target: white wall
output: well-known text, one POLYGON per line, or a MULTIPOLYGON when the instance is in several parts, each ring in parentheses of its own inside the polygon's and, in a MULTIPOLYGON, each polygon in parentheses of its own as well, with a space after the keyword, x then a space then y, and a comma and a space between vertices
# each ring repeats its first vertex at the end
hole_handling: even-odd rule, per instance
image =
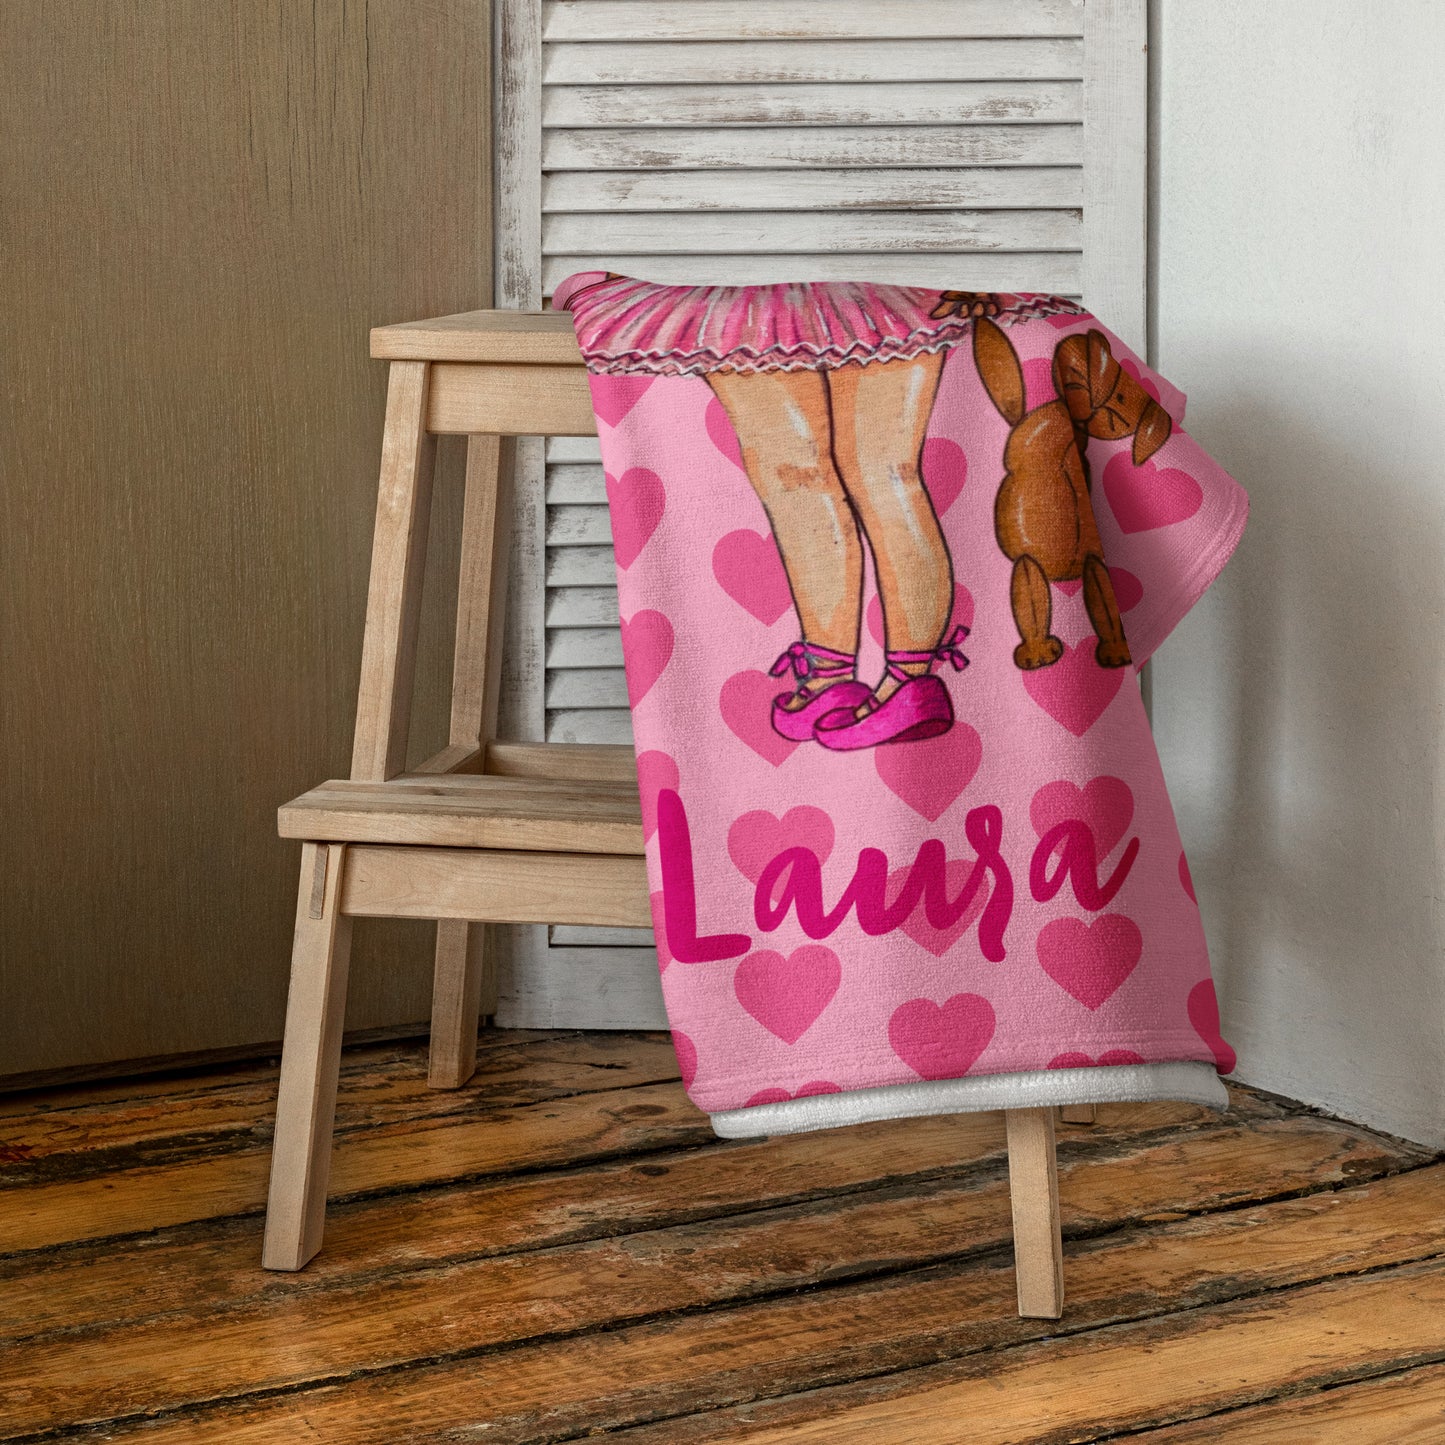
POLYGON ((1226 576, 1160 655, 1155 679, 1156 729, 1204 911, 1229 1036, 1246 1080, 1416 1140, 1445 1144, 1445 958, 1441 896, 1445 865, 1442 704, 1445 688, 1445 84, 1445 4, 1435 0, 1156 0, 1153 26, 1155 357, 1161 371, 1191 395, 1187 426, 1252 493, 1252 524, 1226 576))

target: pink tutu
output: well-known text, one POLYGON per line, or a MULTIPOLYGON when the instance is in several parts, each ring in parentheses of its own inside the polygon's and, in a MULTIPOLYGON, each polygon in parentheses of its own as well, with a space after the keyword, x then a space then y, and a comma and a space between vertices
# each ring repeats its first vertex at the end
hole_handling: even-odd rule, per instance
MULTIPOLYGON (((966 314, 932 316, 946 292, 872 283, 796 283, 754 286, 667 286, 596 271, 569 276, 555 289, 553 307, 572 311, 578 338, 592 371, 607 373, 700 374, 716 370, 746 372, 832 369, 846 364, 911 358, 953 346, 970 334, 973 320, 966 314)), ((1000 324, 1055 314, 1084 314, 1075 303, 1049 294, 995 294, 1000 324)))

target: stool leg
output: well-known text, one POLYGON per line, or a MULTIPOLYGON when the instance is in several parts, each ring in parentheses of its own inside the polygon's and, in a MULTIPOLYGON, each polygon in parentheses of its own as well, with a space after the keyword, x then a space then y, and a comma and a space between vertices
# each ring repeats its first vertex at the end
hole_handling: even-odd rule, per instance
POLYGON ((1096 1121, 1096 1106, 1092 1104, 1080 1104, 1060 1106, 1060 1119, 1062 1123, 1093 1125, 1096 1121))
POLYGON ((332 1138, 351 941, 351 919, 339 911, 345 849, 343 845, 304 843, 262 1260, 268 1270, 300 1270, 321 1247, 332 1147, 332 1138))
POLYGON ((460 1089, 475 1073, 480 1014, 494 1012, 496 1004, 492 950, 487 925, 456 920, 438 920, 437 929, 428 1072, 428 1085, 440 1089, 460 1089))
POLYGON ((1053 1113, 1052 1107, 1005 1110, 1014 1239, 1018 1310, 1020 1317, 1056 1319, 1062 1314, 1063 1293, 1061 1233, 1053 1113))

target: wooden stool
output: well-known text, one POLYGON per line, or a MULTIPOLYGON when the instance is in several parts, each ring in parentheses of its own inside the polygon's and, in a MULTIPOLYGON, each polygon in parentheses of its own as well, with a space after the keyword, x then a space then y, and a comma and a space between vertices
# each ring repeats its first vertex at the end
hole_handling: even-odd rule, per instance
MULTIPOLYGON (((372 354, 391 363, 353 753, 349 779, 324 783, 279 809, 280 834, 304 842, 263 1255, 265 1268, 297 1271, 318 1251, 322 1241, 353 916, 411 917, 438 920, 428 1078, 436 1088, 460 1088, 475 1069, 478 1020, 496 999, 485 924, 514 923, 650 927, 651 917, 634 761, 629 747, 512 743, 495 740, 515 437, 596 435, 586 378, 568 314, 480 311, 372 331, 372 354), (436 439, 440 433, 468 436, 449 746, 411 772, 406 770, 409 714, 436 439)), ((1052 1109, 1008 1110, 1007 1128, 1020 1314, 1056 1319, 1062 1308, 1060 1237, 1052 1109)))

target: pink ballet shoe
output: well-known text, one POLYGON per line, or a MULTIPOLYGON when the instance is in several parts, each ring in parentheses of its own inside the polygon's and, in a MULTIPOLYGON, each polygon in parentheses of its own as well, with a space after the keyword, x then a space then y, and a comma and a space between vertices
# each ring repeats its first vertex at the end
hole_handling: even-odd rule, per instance
POLYGON ((840 707, 855 708, 871 696, 870 688, 852 677, 856 659, 854 655, 800 641, 791 645, 770 668, 770 676, 782 676, 791 668, 799 683, 793 693, 780 693, 773 701, 771 718, 774 731, 793 741, 812 741, 815 725, 823 715, 840 707), (802 707, 790 708, 784 705, 804 693, 804 683, 813 678, 835 678, 840 679, 808 695, 809 699, 802 707))
POLYGON ((892 743, 920 741, 939 736, 952 728, 954 716, 948 689, 932 672, 917 675, 906 672, 901 664, 948 660, 957 671, 969 664, 961 649, 961 643, 970 630, 961 625, 933 652, 887 652, 887 671, 902 684, 880 703, 873 692, 869 694, 870 708, 859 719, 855 706, 833 708, 817 720, 814 736, 822 746, 835 751, 855 750, 892 743))

